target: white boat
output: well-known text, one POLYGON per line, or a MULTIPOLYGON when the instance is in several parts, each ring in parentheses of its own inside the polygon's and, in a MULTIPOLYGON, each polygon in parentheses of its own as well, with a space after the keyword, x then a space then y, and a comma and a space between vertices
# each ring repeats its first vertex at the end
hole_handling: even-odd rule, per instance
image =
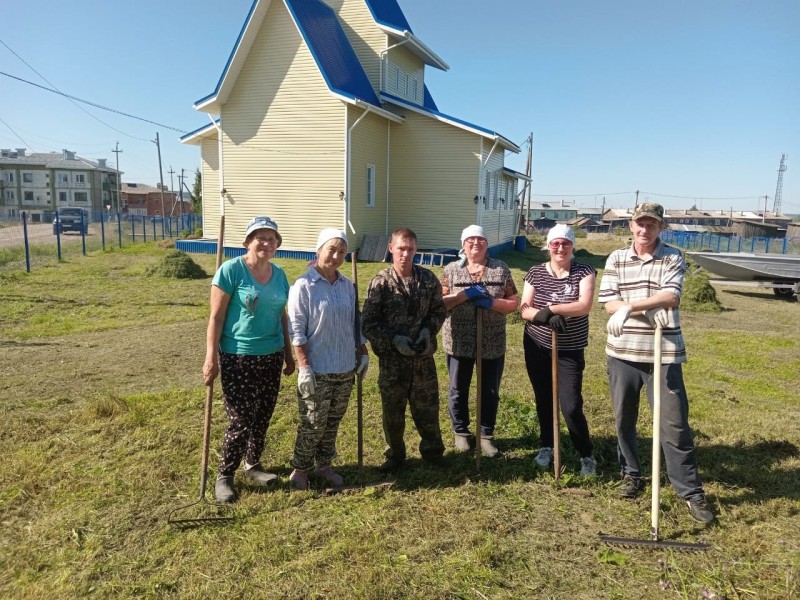
POLYGON ((747 283, 773 289, 776 295, 783 296, 790 296, 800 290, 800 255, 781 255, 748 253, 686 252, 689 257, 700 266, 715 275, 726 279, 718 283, 742 284, 747 283))

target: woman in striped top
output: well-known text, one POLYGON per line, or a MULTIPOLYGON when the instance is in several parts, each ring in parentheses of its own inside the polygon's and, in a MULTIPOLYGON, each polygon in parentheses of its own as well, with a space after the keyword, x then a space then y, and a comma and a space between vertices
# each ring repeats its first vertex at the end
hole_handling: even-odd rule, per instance
POLYGON ((596 272, 593 267, 573 261, 574 233, 569 226, 560 224, 553 227, 548 234, 546 248, 551 256, 549 261, 531 268, 526 275, 520 313, 526 324, 524 336, 524 348, 526 367, 534 392, 540 428, 540 450, 534 461, 543 468, 548 468, 553 457, 552 401, 551 330, 558 330, 558 376, 559 403, 573 444, 580 456, 582 477, 596 475, 596 462, 592 455, 593 448, 586 418, 583 411, 582 380, 585 366, 584 349, 588 342, 588 316, 593 301, 596 272))

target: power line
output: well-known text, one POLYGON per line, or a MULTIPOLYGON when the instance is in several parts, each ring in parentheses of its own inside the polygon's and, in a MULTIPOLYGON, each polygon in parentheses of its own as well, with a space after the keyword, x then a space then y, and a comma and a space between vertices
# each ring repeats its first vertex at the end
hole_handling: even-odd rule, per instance
MULTIPOLYGON (((22 78, 0 71, 0 75, 2 75, 39 88, 62 96, 75 101, 79 102, 104 110, 141 121, 180 133, 187 133, 186 131, 147 119, 130 114, 70 95, 53 88, 49 88, 22 78)), ((105 123, 102 123, 129 137, 133 137, 142 141, 150 141, 150 140, 135 137, 120 131, 105 123)))
POLYGON ((32 71, 36 74, 43 80, 55 89, 57 93, 61 94, 68 98, 72 104, 89 116, 104 125, 117 132, 134 139, 141 139, 118 129, 107 123, 91 113, 79 105, 71 98, 67 95, 62 93, 57 87, 18 54, 9 46, 4 41, 0 39, 0 43, 4 46, 15 56, 32 71))
POLYGON ((1 118, 0 117, 0 122, 2 122, 8 129, 10 131, 25 144, 28 148, 32 148, 32 146, 21 137, 6 121, 1 118))

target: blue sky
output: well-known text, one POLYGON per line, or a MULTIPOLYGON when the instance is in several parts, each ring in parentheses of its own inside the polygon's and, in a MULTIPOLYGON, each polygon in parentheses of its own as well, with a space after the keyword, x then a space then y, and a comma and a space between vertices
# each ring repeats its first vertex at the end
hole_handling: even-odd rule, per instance
MULTIPOLYGON (((554 0, 398 0, 415 33, 450 65, 449 72, 427 70, 427 82, 442 112, 488 127, 521 144, 533 132, 534 198, 540 200, 571 199, 581 206, 599 206, 604 195, 607 207, 632 206, 637 188, 641 199, 657 200, 669 207, 750 210, 764 207, 764 194, 772 210, 781 153, 789 154, 784 180, 782 209, 800 214, 800 4, 794 0, 677 0, 666 2, 623 0, 558 2, 554 0)), ((206 114, 193 111, 193 102, 213 91, 251 4, 250 0, 140 0, 136 2, 26 0, 5 6, 0 49, 0 71, 49 87, 16 54, 63 92, 181 130, 192 130, 209 122, 206 114)), ((45 151, 68 148, 85 157, 116 159, 111 151, 118 140, 123 179, 153 184, 159 180, 155 133, 160 132, 165 183, 170 183, 169 168, 191 172, 200 164, 197 147, 178 144, 179 132, 82 105, 93 117, 63 98, 0 74, 0 146, 45 151)), ((506 161, 509 166, 524 171, 525 152, 506 161)))

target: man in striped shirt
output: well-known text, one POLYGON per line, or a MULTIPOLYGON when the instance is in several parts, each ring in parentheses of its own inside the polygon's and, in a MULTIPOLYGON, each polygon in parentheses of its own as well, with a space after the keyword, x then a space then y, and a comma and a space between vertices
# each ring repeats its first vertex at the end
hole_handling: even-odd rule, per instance
POLYGON ((687 504, 692 517, 706 524, 714 520, 714 515, 707 503, 697 467, 696 452, 692 433, 688 423, 688 400, 682 376, 682 363, 686 362, 686 354, 678 312, 686 264, 679 250, 666 246, 660 239, 660 233, 665 227, 663 206, 653 203, 644 203, 636 207, 630 224, 633 240, 632 246, 615 251, 608 257, 600 285, 599 299, 610 316, 606 348, 609 385, 615 412, 619 459, 623 480, 619 492, 625 498, 635 498, 644 488, 638 455, 636 429, 641 389, 645 386, 651 409, 653 405, 654 328, 660 323, 663 333, 662 356, 664 378, 661 395, 661 443, 670 482, 687 504))

